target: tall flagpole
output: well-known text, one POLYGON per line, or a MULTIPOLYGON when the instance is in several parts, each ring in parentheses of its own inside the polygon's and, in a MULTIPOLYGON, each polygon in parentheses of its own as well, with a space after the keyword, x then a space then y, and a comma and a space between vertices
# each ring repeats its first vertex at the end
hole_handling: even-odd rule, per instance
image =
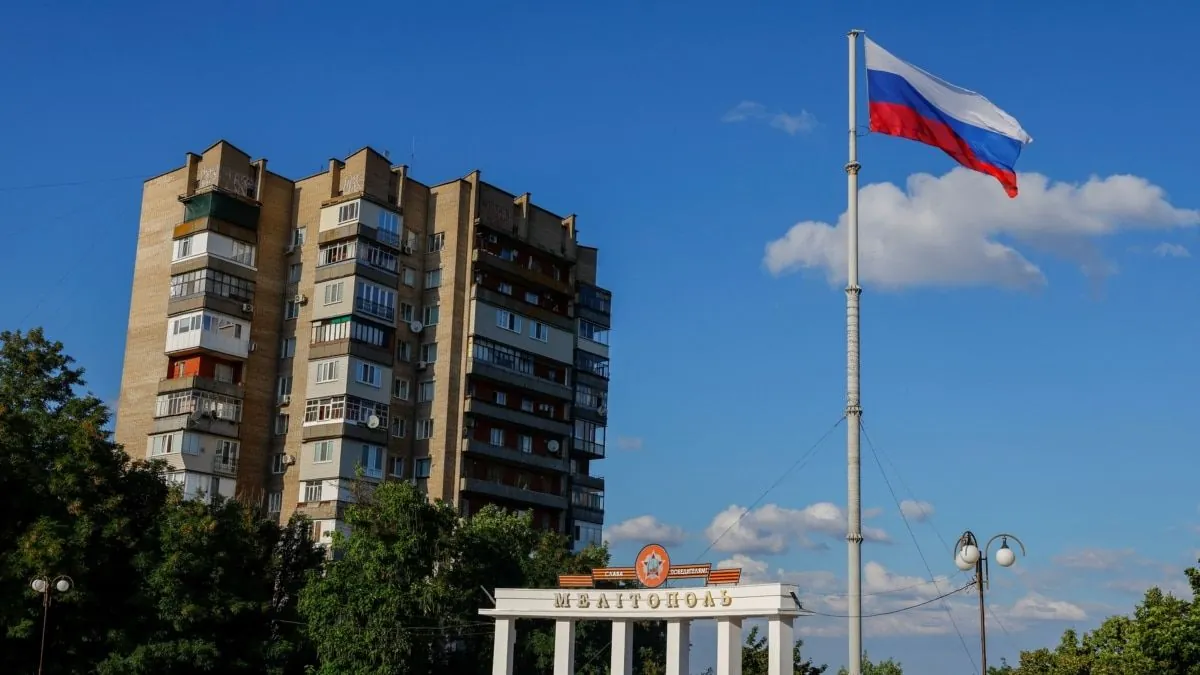
POLYGON ((849 158, 846 165, 848 198, 847 213, 848 253, 848 280, 846 290, 847 312, 847 395, 845 412, 847 425, 847 525, 848 562, 848 675, 861 675, 862 640, 861 550, 863 538, 861 532, 861 471, 860 430, 862 411, 860 403, 860 371, 859 316, 861 289, 858 283, 858 174, 860 166, 857 160, 857 44, 861 30, 851 30, 848 35, 849 51, 849 158))

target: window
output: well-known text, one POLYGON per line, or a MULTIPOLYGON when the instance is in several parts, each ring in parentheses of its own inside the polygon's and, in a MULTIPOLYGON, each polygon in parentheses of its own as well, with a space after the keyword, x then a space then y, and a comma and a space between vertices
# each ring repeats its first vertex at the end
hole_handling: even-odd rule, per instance
POLYGON ((502 260, 511 261, 516 261, 517 257, 517 253, 515 249, 505 247, 501 249, 500 253, 498 255, 502 260))
POLYGON ((427 418, 425 419, 418 419, 416 423, 416 429, 415 438, 418 440, 423 440, 428 439, 432 436, 433 430, 433 420, 427 418))
POLYGON ((360 203, 357 201, 353 201, 339 206, 338 217, 339 224, 357 220, 359 216, 359 209, 360 203))
POLYGON ((492 428, 490 432, 489 440, 491 445, 496 446, 504 446, 504 429, 492 428))
POLYGON ((296 227, 292 233, 292 246, 299 248, 305 244, 306 240, 306 227, 296 227))
POLYGON ((384 210, 380 210, 378 217, 377 229, 383 232, 394 234, 398 233, 400 225, 400 219, 398 214, 384 210))
POLYGON ((334 442, 330 440, 326 440, 317 442, 313 444, 313 459, 314 463, 324 463, 333 461, 334 442))
POLYGON ((173 451, 173 435, 169 434, 151 437, 150 456, 156 456, 171 454, 173 451))
POLYGON ((501 282, 498 289, 500 293, 511 296, 513 293, 513 289, 512 285, 506 282, 501 282))
POLYGON ((443 250, 445 246, 445 232, 437 232, 427 236, 427 252, 437 252, 443 250))
POLYGON ((281 413, 275 417, 274 432, 277 435, 284 435, 287 433, 290 422, 290 415, 281 413))
POLYGON ((411 287, 415 286, 415 271, 405 266, 402 271, 402 281, 404 285, 411 287))
POLYGON ((532 338, 544 342, 548 342, 549 336, 549 327, 545 324, 535 321, 531 321, 530 332, 532 338))
POLYGON ((273 491, 268 493, 267 494, 267 502, 266 509, 269 514, 277 514, 281 512, 282 502, 282 491, 273 491))
POLYGON ((192 390, 184 390, 156 396, 155 417, 160 417, 198 413, 210 413, 214 418, 235 422, 241 422, 242 406, 240 399, 212 393, 192 390))
POLYGON ((339 362, 336 360, 329 360, 316 363, 316 383, 324 383, 338 380, 340 375, 339 372, 339 362))
POLYGON ((175 299, 205 294, 226 298, 238 302, 249 303, 254 299, 255 283, 248 280, 209 268, 205 268, 172 276, 170 280, 169 297, 175 299))
POLYGON ((497 310, 497 326, 506 330, 519 333, 521 332, 521 320, 519 316, 505 310, 497 310))
POLYGON ((603 404, 603 392, 598 389, 582 383, 576 382, 575 396, 574 399, 576 405, 583 408, 594 409, 599 409, 603 404))
POLYGON ((377 388, 381 386, 381 369, 372 364, 364 362, 358 362, 356 370, 356 380, 361 383, 377 388))
POLYGON ((303 502, 317 502, 321 501, 323 489, 323 481, 306 481, 303 485, 303 502))
POLYGON ((431 469, 431 458, 417 458, 414 463, 414 477, 420 479, 425 479, 429 478, 431 469))
POLYGON ((394 417, 392 421, 391 430, 392 436, 398 438, 405 438, 407 431, 407 427, 406 420, 399 417, 394 417))
POLYGON ((382 425, 388 424, 389 410, 388 405, 352 396, 339 395, 314 399, 310 399, 306 401, 304 424, 309 425, 342 422, 352 423, 366 422, 373 416, 378 417, 382 425))
POLYGON ((506 406, 507 404, 507 396, 506 392, 501 391, 497 391, 494 396, 494 400, 497 405, 506 406))
POLYGON ((296 340, 293 336, 282 340, 280 350, 280 358, 290 358, 294 357, 296 344, 296 340))
POLYGON ((238 240, 230 240, 230 254, 229 259, 234 262, 250 267, 254 267, 255 257, 255 246, 238 240))
POLYGON ((440 267, 435 269, 425 272, 425 280, 424 287, 427 289, 436 288, 441 285, 441 275, 442 271, 440 267))
POLYGON ((389 461, 389 474, 394 477, 398 478, 403 477, 404 461, 404 457, 391 457, 389 461))
POLYGON ((391 322, 395 317, 396 293, 370 283, 360 282, 355 285, 355 308, 391 322))
POLYGON ((193 251, 193 242, 194 234, 186 237, 176 240, 174 249, 173 260, 179 260, 191 256, 193 251))
POLYGON ((397 359, 401 361, 408 362, 412 360, 412 344, 402 340, 397 342, 397 359))
POLYGON ((518 435, 518 447, 521 452, 528 454, 532 453, 533 440, 531 436, 525 435, 518 435))
POLYGON ((420 359, 418 360, 431 364, 436 362, 438 354, 437 343, 422 343, 420 350, 420 359))
POLYGON ((219 382, 226 383, 235 383, 235 369, 232 365, 223 363, 216 363, 214 366, 214 379, 219 382))
POLYGON ((350 241, 344 241, 321 247, 319 250, 318 261, 318 266, 323 266, 333 264, 355 258, 357 241, 352 240, 350 241))
POLYGON ((435 385, 434 380, 427 380, 419 384, 417 400, 418 403, 429 402, 434 399, 435 385))
POLYGON ((423 306, 423 323, 427 326, 433 326, 438 323, 440 315, 440 304, 434 303, 436 304, 423 306))
POLYGON ((609 379, 609 363, 608 359, 592 353, 582 350, 576 350, 575 355, 575 365, 578 370, 606 379, 609 379))
POLYGON ((609 329, 585 320, 579 320, 579 336, 584 339, 600 344, 605 345, 609 345, 609 329))
POLYGON ((281 474, 285 473, 287 464, 286 463, 286 453, 273 453, 271 461, 271 470, 273 474, 281 474))
POLYGON ((297 283, 300 281, 302 273, 302 263, 294 263, 288 266, 288 283, 297 283))
POLYGON ((284 315, 285 320, 290 320, 297 319, 299 315, 299 304, 290 299, 285 302, 284 315))
POLYGON ((344 282, 338 282, 329 284, 324 287, 324 304, 329 305, 338 303, 342 301, 344 296, 344 282))
POLYGON ((363 468, 365 476, 374 478, 381 478, 383 475, 384 451, 382 447, 374 445, 362 444, 360 454, 360 464, 363 468))
POLYGON ((540 305, 540 297, 536 292, 525 292, 525 302, 535 305, 540 305))
POLYGON ((415 314, 415 310, 414 306, 408 303, 402 302, 401 301, 399 310, 401 322, 410 323, 413 321, 415 314))
POLYGON ((521 410, 530 413, 534 412, 535 406, 533 401, 527 398, 521 400, 521 410))
POLYGON ((394 381, 392 397, 402 400, 408 400, 410 395, 410 384, 409 380, 397 378, 394 381))
POLYGON ((289 374, 288 376, 280 376, 277 380, 277 397, 281 402, 285 397, 290 396, 292 389, 292 378, 289 374))

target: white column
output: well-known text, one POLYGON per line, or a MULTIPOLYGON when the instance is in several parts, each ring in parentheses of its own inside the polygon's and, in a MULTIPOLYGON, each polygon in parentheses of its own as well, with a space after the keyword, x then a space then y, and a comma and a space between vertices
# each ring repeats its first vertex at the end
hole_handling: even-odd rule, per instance
POLYGON ((717 650, 716 675, 742 675, 742 649, 743 651, 741 618, 723 618, 717 620, 717 650))
POLYGON ((498 618, 495 622, 495 630, 492 675, 513 675, 514 658, 516 635, 515 625, 517 620, 509 618, 498 618))
POLYGON ((667 622, 666 671, 666 675, 690 675, 689 659, 690 653, 690 620, 674 619, 667 622))
POLYGON ((634 623, 630 621, 612 621, 611 658, 610 675, 633 675, 633 637, 634 623))
POLYGON ((770 617, 768 628, 768 656, 769 660, 768 675, 791 675, 794 671, 793 652, 794 644, 793 617, 789 616, 770 617))
POLYGON ((554 666, 553 671, 554 675, 574 675, 575 622, 571 620, 560 620, 556 620, 555 637, 554 666))

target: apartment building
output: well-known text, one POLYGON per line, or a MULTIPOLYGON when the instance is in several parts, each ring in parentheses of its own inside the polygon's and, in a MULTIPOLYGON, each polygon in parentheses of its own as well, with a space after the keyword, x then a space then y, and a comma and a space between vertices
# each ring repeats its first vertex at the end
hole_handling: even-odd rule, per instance
POLYGON ((534 204, 529 193, 514 195, 482 181, 479 173, 427 186, 367 147, 315 175, 293 180, 269 171, 266 164, 222 140, 200 154, 187 153, 184 165, 145 182, 116 436, 129 452, 162 459, 189 497, 220 495, 258 501, 283 521, 296 511, 311 516, 322 541, 344 526, 344 514, 364 484, 405 479, 470 515, 489 503, 530 513, 537 526, 568 533, 579 547, 599 540, 604 511, 604 482, 592 465, 605 456, 611 293, 597 285, 597 249, 577 244, 574 216, 560 217, 534 204))

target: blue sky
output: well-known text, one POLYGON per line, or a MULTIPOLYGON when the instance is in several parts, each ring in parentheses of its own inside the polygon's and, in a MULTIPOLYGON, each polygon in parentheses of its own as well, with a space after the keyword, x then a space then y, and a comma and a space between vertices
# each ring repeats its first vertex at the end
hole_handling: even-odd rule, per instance
MULTIPOLYGON (((959 173, 939 151, 896 139, 868 136, 859 143, 864 187, 863 198, 863 393, 867 428, 900 499, 929 502, 934 516, 912 527, 935 575, 955 572, 944 544, 964 530, 1017 533, 1031 549, 1016 570, 995 572, 991 660, 1055 641, 1065 626, 1088 627, 1139 599, 1127 589, 1182 581, 1181 569, 1196 560, 1197 503, 1187 462, 1193 453, 1200 322, 1196 223, 1190 93, 1192 50, 1161 28, 1196 21, 1200 9, 1179 3, 1113 5, 1098 13, 1031 2, 955 4, 917 14, 892 2, 829 10, 814 3, 519 3, 340 3, 337 15, 315 3, 211 3, 200 6, 152 3, 14 5, 0 30, 3 96, 0 106, 0 200, 8 225, 0 309, 7 327, 42 325, 87 367, 96 393, 117 398, 142 179, 182 164, 183 155, 225 137, 286 175, 303 177, 364 144, 388 150, 421 180, 442 180, 481 168, 485 179, 561 212, 579 213, 580 240, 601 247, 601 282, 615 293, 610 457, 604 463, 611 525, 650 515, 610 530, 618 559, 630 558, 647 537, 669 542, 677 560, 702 555, 714 519, 731 506, 748 507, 840 417, 844 385, 844 308, 837 243, 823 228, 844 212, 846 29, 860 27, 896 56, 988 97, 1019 119, 1035 141, 1021 158, 1023 188, 1010 204, 993 180, 959 173), (988 241, 1011 247, 1020 269, 986 258, 988 241), (769 259, 766 246, 790 233, 799 235, 769 259)), ((834 614, 844 585, 845 547, 823 503, 844 503, 844 427, 838 430, 704 558, 738 560, 761 577, 795 580, 810 603, 834 614)), ((930 675, 970 672, 970 661, 938 604, 866 624, 868 650, 930 675)), ((867 447, 864 503, 892 544, 867 543, 863 559, 880 564, 867 590, 890 591, 928 576, 867 447)), ((846 660, 842 620, 813 618, 799 625, 815 657, 836 667, 846 660)), ((908 605, 936 594, 929 585, 871 597, 867 612, 908 605)), ((965 597, 950 607, 976 662, 977 623, 965 597)))

